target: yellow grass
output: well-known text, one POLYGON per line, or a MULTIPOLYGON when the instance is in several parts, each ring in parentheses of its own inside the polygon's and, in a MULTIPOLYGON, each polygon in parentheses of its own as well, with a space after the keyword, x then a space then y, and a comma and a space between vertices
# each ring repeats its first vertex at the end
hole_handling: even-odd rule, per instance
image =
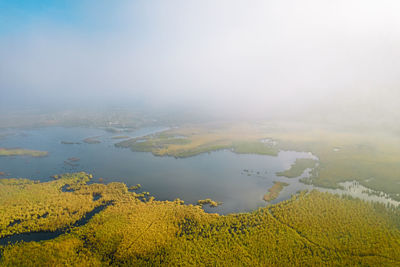
POLYGON ((19 148, 10 148, 12 149, 4 148, 0 148, 0 156, 24 156, 41 157, 49 155, 47 151, 32 150, 19 148))

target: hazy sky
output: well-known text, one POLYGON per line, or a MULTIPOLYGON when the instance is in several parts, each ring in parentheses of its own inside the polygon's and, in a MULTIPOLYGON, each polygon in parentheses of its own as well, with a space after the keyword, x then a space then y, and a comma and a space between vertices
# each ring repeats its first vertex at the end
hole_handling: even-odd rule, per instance
POLYGON ((40 0, 0 0, 0 105, 4 107, 18 103, 26 105, 55 103, 66 106, 70 103, 109 103, 140 104, 156 107, 195 107, 227 112, 250 113, 296 112, 306 110, 345 110, 351 108, 387 113, 400 111, 400 0, 292 0, 259 1, 211 0, 128 1, 40 0))

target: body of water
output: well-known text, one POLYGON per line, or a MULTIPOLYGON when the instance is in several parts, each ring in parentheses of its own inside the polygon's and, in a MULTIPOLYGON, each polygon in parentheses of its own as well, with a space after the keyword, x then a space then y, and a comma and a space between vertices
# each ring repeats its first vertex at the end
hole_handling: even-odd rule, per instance
MULTIPOLYGON (((107 132, 101 129, 75 127, 71 128, 58 127, 41 128, 15 131, 0 140, 0 147, 10 148, 17 147, 38 150, 44 150, 49 152, 49 156, 40 158, 26 157, 0 157, 0 171, 5 172, 7 177, 37 179, 43 181, 51 180, 51 175, 69 172, 85 171, 94 175, 94 183, 101 177, 105 183, 114 182, 125 182, 128 186, 142 184, 142 190, 147 191, 159 200, 172 200, 179 198, 188 203, 194 204, 200 199, 210 198, 224 203, 216 208, 205 207, 206 211, 224 214, 235 212, 247 212, 266 205, 262 198, 275 181, 281 181, 289 184, 272 203, 278 202, 286 199, 300 190, 311 189, 315 187, 299 182, 300 177, 293 179, 282 177, 277 177, 276 173, 290 168, 297 158, 316 158, 311 153, 303 152, 281 151, 278 156, 271 156, 247 154, 236 154, 226 150, 207 153, 187 158, 161 157, 154 156, 150 153, 138 152, 133 152, 128 149, 115 147, 114 144, 122 140, 112 139, 113 136, 126 135, 133 137, 139 137, 167 129, 163 127, 157 127, 141 129, 133 132, 117 134, 107 132), (88 144, 82 141, 90 136, 101 142, 93 144, 88 144), (81 144, 62 144, 62 141, 77 143, 81 144)), ((307 175, 306 171, 303 176, 307 175)))

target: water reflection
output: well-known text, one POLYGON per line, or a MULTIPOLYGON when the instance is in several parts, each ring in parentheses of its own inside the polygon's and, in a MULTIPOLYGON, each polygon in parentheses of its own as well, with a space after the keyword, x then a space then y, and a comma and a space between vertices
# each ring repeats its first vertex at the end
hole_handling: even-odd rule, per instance
MULTIPOLYGON (((0 147, 19 147, 49 151, 49 156, 41 158, 11 157, 0 158, 0 171, 6 172, 11 177, 23 177, 37 179, 44 181, 51 180, 51 176, 58 173, 84 171, 91 173, 95 176, 94 182, 102 182, 106 183, 116 181, 125 183, 129 186, 141 184, 143 191, 147 191, 160 200, 173 200, 177 198, 183 199, 186 203, 195 203, 200 199, 210 198, 225 204, 215 208, 205 207, 206 211, 224 214, 235 212, 247 212, 266 205, 263 196, 272 185, 274 181, 281 181, 289 184, 272 203, 276 203, 289 198, 298 191, 317 188, 312 186, 301 183, 300 179, 307 176, 310 170, 306 170, 301 177, 295 178, 276 177, 276 173, 290 168, 297 158, 310 158, 317 159, 313 154, 305 152, 282 151, 276 156, 234 154, 227 150, 201 154, 190 158, 156 157, 149 153, 135 152, 122 148, 117 148, 113 145, 120 140, 112 138, 117 134, 102 129, 82 128, 47 127, 43 128, 19 131, 0 140, 0 147), (92 144, 85 143, 70 145, 61 143, 65 141, 77 143, 89 137, 96 136, 100 143, 92 144), (72 164, 71 159, 80 159, 72 164)), ((153 127, 126 133, 131 137, 139 137, 165 130, 165 127, 153 127)), ((336 193, 347 193, 353 196, 364 198, 367 193, 360 192, 353 187, 342 190, 316 189, 336 193)), ((368 200, 377 198, 377 196, 369 196, 368 200)))

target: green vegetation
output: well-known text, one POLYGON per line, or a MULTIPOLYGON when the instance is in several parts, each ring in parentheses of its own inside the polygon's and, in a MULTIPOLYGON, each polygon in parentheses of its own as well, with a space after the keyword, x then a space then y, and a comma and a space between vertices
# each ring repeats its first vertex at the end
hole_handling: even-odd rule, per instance
POLYGON ((20 179, 0 179, 0 226, 1 236, 24 232, 55 230, 71 224, 88 211, 109 201, 113 203, 95 216, 85 225, 73 227, 64 234, 54 239, 38 242, 23 242, 0 247, 0 266, 103 266, 107 265, 142 266, 288 266, 310 265, 329 266, 352 266, 356 265, 373 266, 398 266, 400 262, 400 209, 314 191, 293 196, 290 200, 262 208, 250 213, 233 214, 225 216, 205 213, 199 206, 185 205, 182 200, 168 201, 157 201, 150 197, 128 191, 125 185, 120 183, 100 184, 85 184, 91 177, 84 173, 57 176, 55 181, 43 183, 20 179), (101 194, 101 198, 93 202, 93 193, 101 194), (71 192, 63 192, 62 187, 70 185, 71 192))
POLYGON ((269 192, 263 196, 263 200, 267 201, 268 202, 275 199, 279 196, 279 194, 283 189, 284 187, 290 185, 284 182, 274 181, 274 185, 272 187, 268 189, 269 192))
POLYGON ((32 150, 19 148, 10 148, 12 149, 4 148, 0 148, 0 156, 22 156, 41 157, 49 155, 47 151, 32 150))
POLYGON ((212 199, 208 198, 203 200, 198 200, 197 204, 201 206, 205 205, 209 205, 211 207, 217 207, 223 203, 221 202, 213 201, 212 199))
POLYGON ((313 159, 301 158, 300 159, 296 159, 295 163, 291 165, 290 169, 280 172, 276 173, 277 176, 284 176, 288 178, 293 178, 298 177, 303 174, 303 173, 305 170, 310 168, 310 169, 314 168, 317 163, 317 161, 313 159))

